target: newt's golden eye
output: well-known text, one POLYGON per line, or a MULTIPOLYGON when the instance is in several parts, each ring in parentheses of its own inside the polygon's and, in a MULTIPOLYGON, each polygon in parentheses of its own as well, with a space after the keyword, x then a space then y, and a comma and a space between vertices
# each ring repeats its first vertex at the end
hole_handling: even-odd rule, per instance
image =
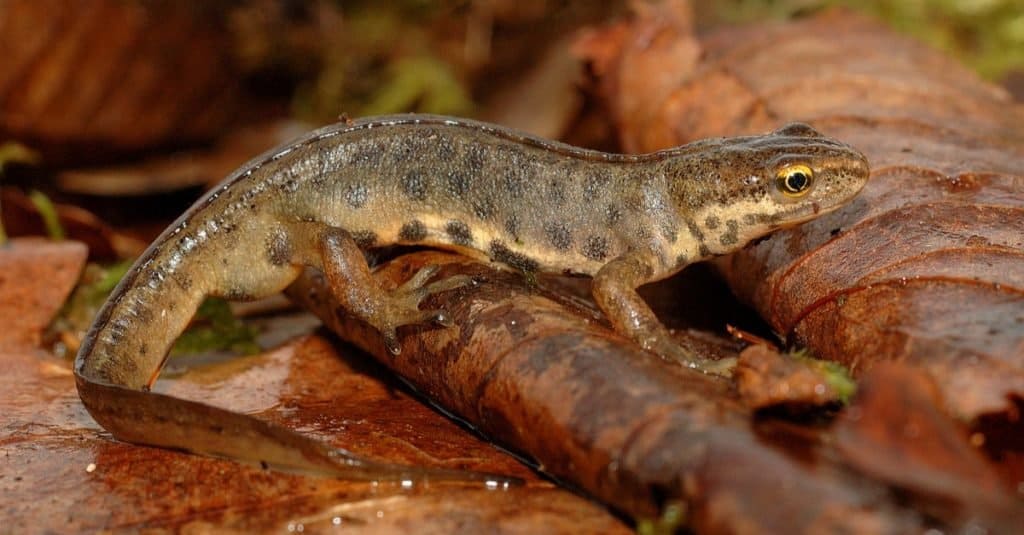
POLYGON ((785 167, 777 172, 776 179, 776 187, 786 196, 795 198, 803 196, 810 191, 813 179, 813 171, 806 165, 798 164, 785 167))

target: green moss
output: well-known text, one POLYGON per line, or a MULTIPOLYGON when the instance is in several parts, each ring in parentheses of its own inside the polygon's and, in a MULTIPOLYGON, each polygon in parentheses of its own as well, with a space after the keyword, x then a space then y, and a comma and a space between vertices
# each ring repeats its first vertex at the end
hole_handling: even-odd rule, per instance
POLYGON ((848 403, 856 392, 856 383, 852 378, 847 368, 841 364, 816 358, 807 348, 790 352, 788 356, 811 368, 823 376, 827 385, 835 392, 840 402, 844 404, 848 403))
POLYGON ((676 533, 685 525, 686 519, 686 507, 684 503, 677 501, 673 501, 666 504, 662 509, 660 517, 655 519, 637 519, 636 532, 640 535, 671 535, 676 533))
POLYGON ((227 350, 236 353, 251 354, 260 352, 260 346, 255 342, 256 330, 234 316, 228 302, 222 299, 208 298, 200 306, 195 315, 189 328, 179 337, 171 351, 171 355, 185 355, 227 350))
POLYGON ((63 240, 65 237, 65 232, 60 223, 56 208, 50 199, 44 194, 38 190, 34 190, 29 193, 29 199, 33 204, 39 213, 43 221, 48 237, 54 240, 63 240))
MULTIPOLYGON (((229 304, 222 299, 208 298, 199 308, 189 327, 179 338, 171 352, 172 355, 195 354, 216 351, 228 351, 249 354, 261 351, 255 340, 257 331, 232 314, 229 304)), ((82 280, 69 299, 51 327, 51 331, 66 331, 82 333, 89 327, 99 309, 116 286, 133 264, 132 259, 108 265, 88 264, 83 273, 82 280)))
POLYGON ((80 282, 66 302, 50 328, 50 332, 61 332, 84 333, 91 324, 96 314, 110 293, 132 265, 132 261, 128 260, 106 265, 90 263, 84 268, 80 282))
POLYGON ((322 64, 317 77, 297 92, 293 111, 297 116, 313 120, 333 119, 344 113, 355 116, 411 112, 447 114, 468 114, 472 108, 472 101, 460 70, 462 65, 455 59, 450 59, 439 49, 438 38, 430 33, 431 22, 451 8, 448 3, 407 0, 393 3, 355 2, 345 5, 343 31, 328 37, 321 50, 322 64))
POLYGON ((472 103, 468 94, 458 81, 450 65, 430 56, 403 59, 395 62, 389 69, 389 76, 375 95, 360 111, 360 115, 377 115, 412 110, 424 113, 463 115, 471 111, 472 103))
POLYGON ((829 7, 842 6, 878 17, 899 31, 913 36, 953 55, 989 79, 1000 79, 1011 71, 1024 69, 1024 3, 1019 0, 809 0, 723 0, 703 4, 711 18, 729 22, 751 22, 767 18, 782 19, 793 17, 801 13, 829 7))

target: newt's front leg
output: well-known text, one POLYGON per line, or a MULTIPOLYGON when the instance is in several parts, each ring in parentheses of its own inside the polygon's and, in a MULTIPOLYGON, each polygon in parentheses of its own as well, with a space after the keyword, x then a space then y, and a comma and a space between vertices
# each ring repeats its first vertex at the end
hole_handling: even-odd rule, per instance
POLYGON ((321 261, 326 280, 339 304, 349 313, 377 329, 383 336, 385 344, 391 354, 398 355, 401 350, 396 331, 399 326, 432 322, 444 326, 451 326, 451 318, 443 310, 419 310, 421 300, 432 294, 456 288, 471 283, 470 277, 461 275, 450 277, 428 285, 426 283, 438 270, 438 266, 425 266, 404 284, 390 291, 380 288, 373 279, 363 254, 349 234, 341 228, 329 227, 322 232, 320 240, 321 261))
POLYGON ((710 360, 699 356, 691 346, 683 344, 673 337, 636 290, 639 286, 660 278, 657 269, 658 263, 654 255, 632 251, 614 259, 602 267, 595 276, 593 282, 593 296, 617 332, 628 337, 645 349, 666 359, 678 362, 687 367, 711 374, 728 375, 734 363, 732 359, 710 360))

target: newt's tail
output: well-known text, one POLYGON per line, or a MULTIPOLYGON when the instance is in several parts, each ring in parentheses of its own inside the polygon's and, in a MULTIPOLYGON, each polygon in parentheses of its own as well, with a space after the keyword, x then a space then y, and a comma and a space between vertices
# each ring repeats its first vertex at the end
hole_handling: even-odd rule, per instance
MULTIPOLYGON (((359 480, 466 481, 500 487, 517 483, 518 479, 474 472, 402 466, 365 460, 314 439, 250 416, 203 404, 148 391, 157 377, 173 342, 184 329, 210 288, 219 286, 211 278, 217 275, 201 268, 212 264, 198 254, 175 258, 166 248, 155 244, 121 282, 101 311, 83 342, 74 366, 77 389, 84 405, 99 424, 120 440, 226 458, 281 470, 359 480), (193 262, 189 270, 175 269, 188 262, 193 262), (194 273, 193 278, 184 278, 181 273, 194 273)), ((272 279, 256 275, 256 283, 265 287, 279 289, 295 277, 272 279)), ((156 243, 168 241, 166 232, 156 243)))

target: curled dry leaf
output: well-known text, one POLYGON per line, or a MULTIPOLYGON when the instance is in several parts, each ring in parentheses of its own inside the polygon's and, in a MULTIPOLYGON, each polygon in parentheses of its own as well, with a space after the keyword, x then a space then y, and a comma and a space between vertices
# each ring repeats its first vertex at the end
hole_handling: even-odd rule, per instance
POLYGON ((68 361, 36 352, 0 347, 0 411, 4 416, 0 430, 0 493, 4 501, 4 530, 11 532, 122 532, 155 531, 202 533, 318 533, 341 529, 348 533, 443 533, 496 531, 503 533, 630 533, 627 527, 599 505, 536 478, 516 460, 490 446, 409 395, 382 370, 352 351, 339 351, 323 336, 306 335, 262 355, 193 367, 157 382, 157 390, 243 412, 252 413, 367 456, 404 463, 499 472, 528 479, 527 485, 506 491, 489 490, 477 484, 414 484, 408 489, 399 482, 357 482, 277 473, 230 461, 117 442, 91 419, 78 398, 68 361))
POLYGON ((677 502, 686 503, 685 523, 701 533, 730 533, 759 527, 763 532, 797 532, 900 533, 921 529, 920 518, 895 503, 878 499, 879 486, 836 464, 827 444, 793 449, 792 437, 762 437, 750 426, 750 415, 725 382, 658 360, 595 321, 590 309, 577 307, 513 274, 457 256, 430 251, 398 258, 382 267, 375 275, 384 287, 400 284, 426 264, 444 265, 438 278, 458 273, 473 276, 481 283, 432 296, 422 306, 448 310, 456 327, 414 326, 399 329, 403 352, 392 357, 377 331, 340 313, 321 277, 311 273, 290 288, 288 293, 323 319, 334 331, 372 353, 426 396, 502 444, 535 460, 544 472, 570 483, 635 518, 656 518, 661 508, 677 502))
POLYGON ((50 162, 74 156, 93 160, 111 156, 114 151, 136 150, 170 142, 179 143, 208 139, 228 123, 238 96, 235 74, 228 57, 227 34, 201 15, 203 10, 187 3, 92 0, 76 2, 73 9, 60 0, 10 0, 0 3, 0 48, 3 52, 3 66, 0 70, 0 134, 27 142, 44 151, 44 158, 50 162))
POLYGON ((984 82, 951 59, 849 12, 831 11, 791 23, 727 29, 702 38, 700 62, 672 61, 663 51, 694 46, 695 38, 687 24, 680 25, 670 2, 632 22, 628 32, 618 28, 606 34, 620 46, 618 55, 608 53, 608 43, 594 54, 603 92, 623 129, 625 147, 645 152, 703 137, 765 132, 787 121, 801 120, 864 151, 873 167, 872 180, 857 200, 839 211, 773 237, 716 263, 735 293, 756 308, 775 330, 819 356, 848 365, 856 375, 880 361, 900 360, 926 371, 937 381, 952 412, 963 418, 1012 409, 1024 394, 1024 109, 1001 89, 984 82), (675 87, 644 91, 638 82, 672 71, 675 87))
POLYGON ((834 429, 838 451, 846 461, 860 470, 903 490, 919 509, 952 525, 981 524, 996 533, 1012 533, 1018 530, 1024 514, 1024 507, 1004 492, 998 475, 984 456, 970 444, 963 429, 942 410, 941 394, 928 376, 920 371, 898 363, 880 363, 866 374, 857 402, 841 415, 834 429))

